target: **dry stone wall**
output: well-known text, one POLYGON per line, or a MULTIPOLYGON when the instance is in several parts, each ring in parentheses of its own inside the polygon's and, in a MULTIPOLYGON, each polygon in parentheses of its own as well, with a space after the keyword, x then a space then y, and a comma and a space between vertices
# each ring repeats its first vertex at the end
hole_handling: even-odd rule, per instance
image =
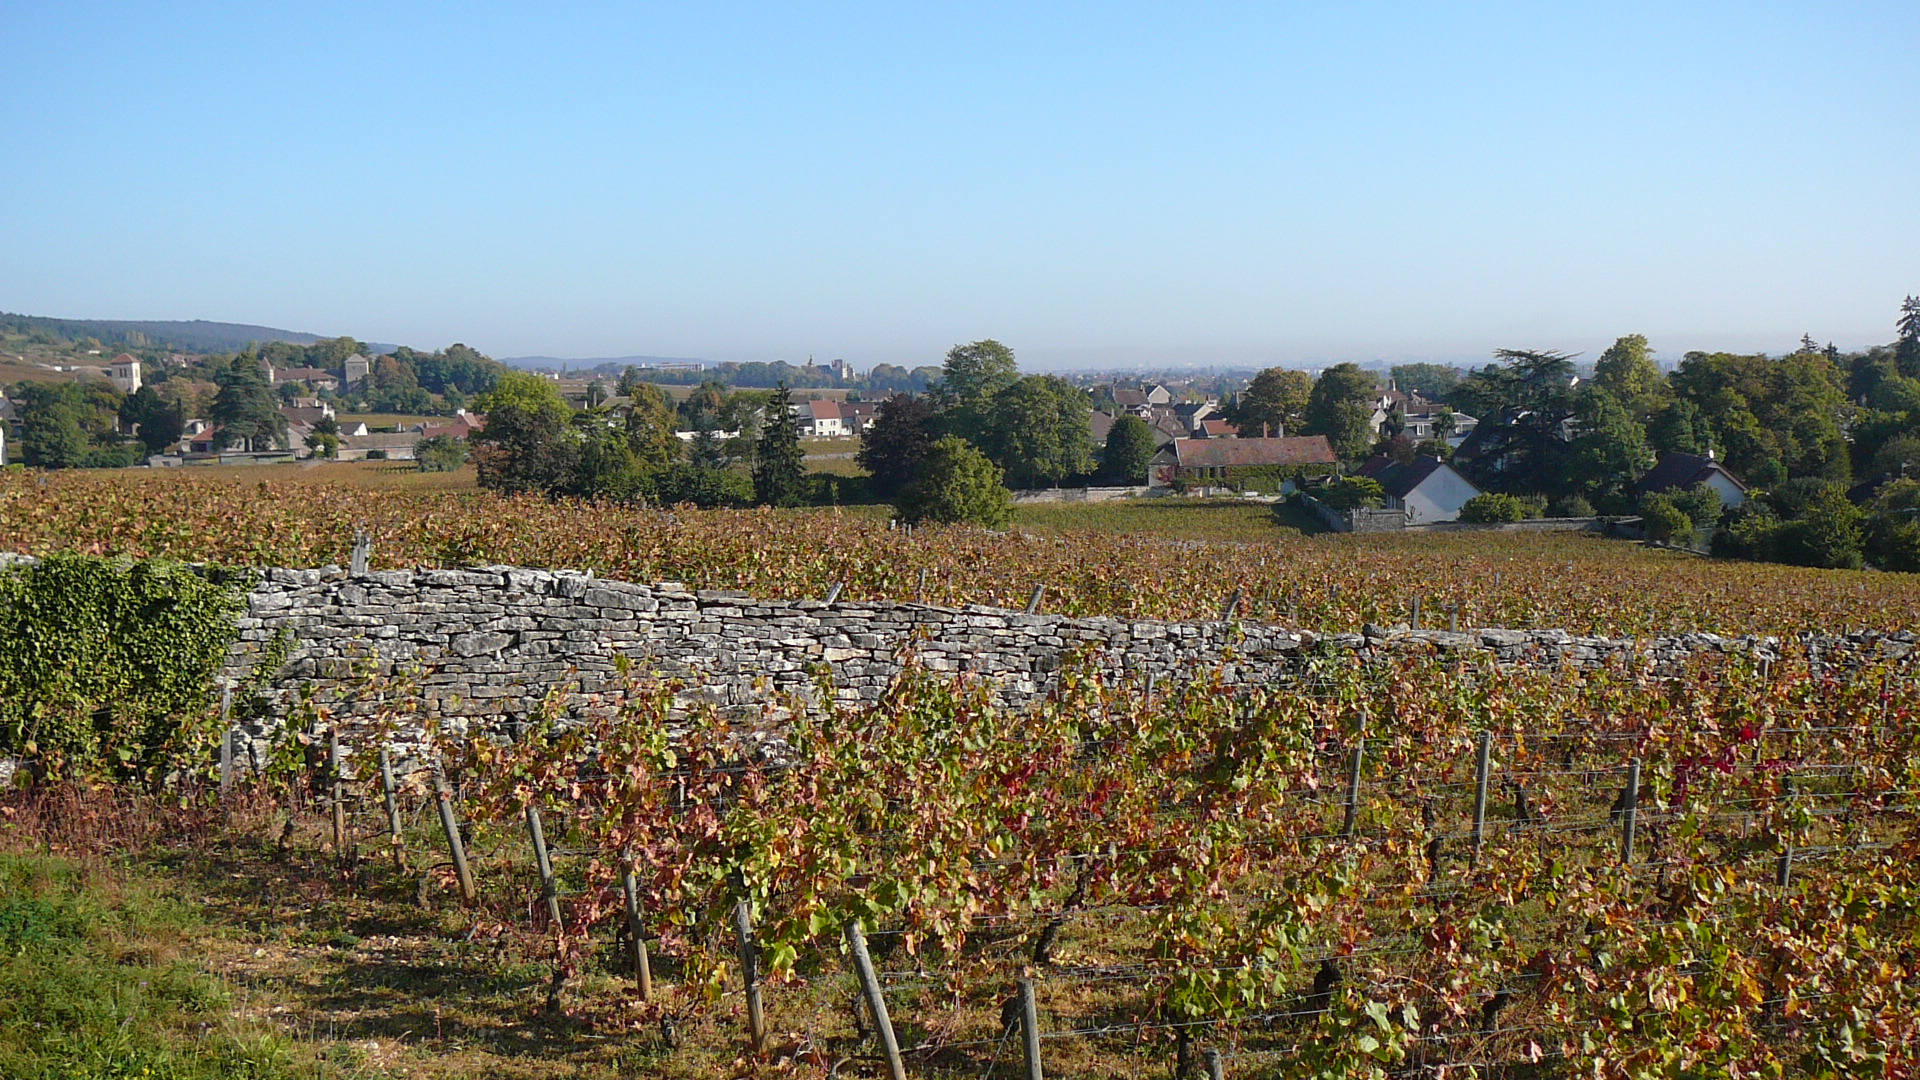
MULTIPOLYGON (((1017 707, 1047 693, 1071 654, 1085 649, 1103 670, 1142 681, 1216 672, 1228 684, 1265 682, 1289 676, 1313 650, 1436 650, 1489 655, 1503 663, 1591 664, 1632 656, 1663 665, 1696 653, 1738 650, 1773 656, 1781 643, 1772 638, 1728 638, 1699 634, 1636 640, 1582 637, 1555 630, 1416 631, 1368 627, 1366 633, 1326 635, 1243 621, 1177 622, 1069 617, 976 606, 955 608, 911 603, 757 599, 738 592, 692 591, 675 584, 636 585, 575 572, 488 567, 349 574, 336 568, 264 571, 251 591, 229 674, 238 677, 274 636, 287 634, 293 647, 273 691, 282 696, 303 683, 339 684, 371 670, 411 669, 432 714, 475 722, 524 717, 556 683, 594 694, 616 679, 621 656, 638 672, 685 680, 682 702, 755 713, 777 693, 814 686, 820 666, 829 667, 840 699, 875 701, 912 653, 925 668, 986 678, 1002 704, 1017 707)), ((1912 648, 1912 635, 1832 645, 1835 650, 1868 647, 1901 655, 1912 648)))

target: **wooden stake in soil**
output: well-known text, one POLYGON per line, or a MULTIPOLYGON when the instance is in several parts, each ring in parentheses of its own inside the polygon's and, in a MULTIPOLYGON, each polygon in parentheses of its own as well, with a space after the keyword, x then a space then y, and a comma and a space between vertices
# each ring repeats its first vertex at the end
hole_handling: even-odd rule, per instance
POLYGON ((1236 587, 1223 606, 1222 612, 1220 617, 1222 621, 1227 621, 1232 619, 1236 613, 1243 595, 1243 587, 1236 587))
POLYGON ((1633 862, 1635 850, 1637 811, 1642 763, 1637 757, 1630 762, 1626 788, 1622 800, 1622 830, 1620 852, 1621 863, 1629 865, 1633 862))
POLYGON ((1351 752, 1346 796, 1344 821, 1342 833, 1343 837, 1352 838, 1356 833, 1358 804, 1364 753, 1364 738, 1357 739, 1351 752))
POLYGON ((464 902, 470 906, 477 901, 477 891, 459 829, 451 794, 447 786, 444 775, 436 767, 435 774, 436 799, 439 816, 458 878, 464 902))
POLYGON ((542 885, 542 894, 554 933, 559 934, 562 929, 562 920, 549 850, 545 840, 541 816, 536 806, 529 805, 526 810, 526 820, 542 885))
POLYGON ((1205 1059, 1210 1080, 1224 1080, 1224 1068, 1220 1052, 1216 1049, 1209 1049, 1204 1052, 1205 1059))
MULTIPOLYGON (((1781 850, 1777 858, 1775 879, 1777 887, 1784 889, 1790 887, 1794 849, 1789 839, 1783 834, 1781 850)), ((1794 779, 1790 776, 1782 776, 1781 783, 1782 798, 1790 805, 1794 794, 1794 779)))
POLYGON ((824 599, 824 603, 829 606, 833 605, 838 599, 843 589, 843 583, 835 582, 830 588, 824 599))
POLYGON ((757 970, 757 948, 754 942, 750 905, 744 898, 735 902, 734 915, 738 956, 742 972, 753 1051, 760 1052, 764 1045, 766 1031, 757 970))
POLYGON ((1039 1027, 1033 980, 1023 978, 1018 981, 1024 1049, 1028 1080, 1044 1080, 1041 1059, 1039 1027))
POLYGON ((650 962, 644 934, 644 923, 634 865, 630 853, 623 852, 620 863, 623 889, 634 970, 642 1002, 651 1002, 652 992, 650 962))
POLYGON ((1477 752, 1476 783, 1474 802, 1472 836, 1473 858, 1476 862, 1483 844, 1490 766, 1491 733, 1483 730, 1479 737, 1477 752))
POLYGON ((1039 613, 1042 601, 1047 587, 1043 584, 1035 586, 1025 611, 1028 614, 1035 614, 1039 613))
POLYGON ((220 711, 222 738, 219 763, 219 787, 223 798, 230 789, 233 776, 233 735, 231 723, 232 697, 232 688, 230 684, 221 686, 220 711))
POLYGON ((1416 596, 1412 599, 1410 629, 1418 632, 1421 628, 1421 616, 1422 600, 1421 596, 1416 596))
POLYGON ((846 923, 845 932, 857 973, 880 1038, 892 1080, 905 1080, 906 1074, 895 1034, 889 1016, 880 983, 870 958, 861 924, 857 918, 846 923))
POLYGON ((347 830, 345 818, 345 787, 338 734, 337 730, 330 729, 328 735, 329 798, 331 813, 333 847, 336 859, 349 860, 353 856, 347 846, 347 830))
POLYGON ((389 844, 396 869, 402 872, 406 870, 402 821, 397 803, 396 788, 389 750, 383 746, 379 753, 379 758, 384 804, 388 819, 390 839, 389 844))

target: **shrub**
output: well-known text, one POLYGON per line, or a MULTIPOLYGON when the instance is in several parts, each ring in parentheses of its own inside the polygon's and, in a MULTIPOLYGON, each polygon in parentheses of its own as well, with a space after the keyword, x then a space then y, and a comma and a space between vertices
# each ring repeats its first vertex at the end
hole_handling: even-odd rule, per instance
POLYGON ((934 442, 922 463, 920 477, 905 487, 896 505, 901 517, 909 522, 927 521, 976 524, 990 528, 1003 528, 1011 519, 1011 496, 1002 483, 1002 471, 969 443, 955 436, 948 436, 934 442))
POLYGON ((1686 545, 1692 542, 1694 534, 1694 521, 1669 495, 1663 493, 1648 494, 1641 502, 1642 525, 1647 537, 1658 542, 1686 545))
POLYGON ((1558 518, 1582 518, 1595 516, 1595 507, 1585 498, 1577 494, 1565 496, 1557 500, 1549 507, 1548 516, 1558 518))
POLYGON ((1714 489, 1703 483, 1683 490, 1670 493, 1669 498, 1673 505, 1687 515, 1696 530, 1710 530, 1718 524, 1722 517, 1724 508, 1719 495, 1714 489))
POLYGON ((1757 500, 1751 500, 1728 513, 1726 527, 1716 532, 1712 538, 1710 549, 1714 555, 1764 561, 1773 561, 1776 537, 1781 525, 1779 517, 1767 503, 1757 500))
POLYGON ((1527 519, 1534 506, 1531 502, 1511 495, 1494 493, 1486 493, 1468 500, 1461 508, 1459 520, 1468 523, 1509 523, 1527 519))
POLYGON ((1369 477, 1343 477, 1314 494, 1322 503, 1337 511, 1348 511, 1364 508, 1377 508, 1383 505, 1386 497, 1384 489, 1380 483, 1369 477))
POLYGON ((655 479, 654 501, 661 505, 691 504, 703 508, 744 507, 752 504, 754 497, 753 479, 742 470, 707 466, 686 462, 676 462, 655 479))
POLYGON ((468 454, 467 442, 449 435, 442 434, 430 437, 417 444, 416 451, 417 468, 423 472, 448 472, 457 470, 465 464, 468 454))
POLYGON ((1864 539, 1860 511, 1849 502, 1838 485, 1829 485, 1804 506, 1799 516, 1780 528, 1775 537, 1775 555, 1781 561, 1797 565, 1825 568, 1858 568, 1863 562, 1862 544, 1864 539))

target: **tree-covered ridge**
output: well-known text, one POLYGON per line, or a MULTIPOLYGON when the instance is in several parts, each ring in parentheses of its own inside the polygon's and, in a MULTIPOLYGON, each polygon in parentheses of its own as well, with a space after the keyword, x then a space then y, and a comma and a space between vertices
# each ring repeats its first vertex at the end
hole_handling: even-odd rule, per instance
POLYGON ((45 343, 95 341, 107 346, 174 350, 193 353, 233 352, 260 342, 287 342, 305 345, 321 340, 320 336, 262 326, 197 320, 109 320, 65 319, 0 312, 0 333, 19 335, 45 343))

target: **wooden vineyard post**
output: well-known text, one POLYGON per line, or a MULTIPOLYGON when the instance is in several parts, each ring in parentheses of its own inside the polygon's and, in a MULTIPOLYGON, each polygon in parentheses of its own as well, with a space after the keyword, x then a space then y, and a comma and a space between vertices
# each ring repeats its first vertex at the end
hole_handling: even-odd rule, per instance
POLYGON ((365 576, 369 570, 372 548, 372 538, 363 530, 356 527, 354 543, 350 556, 349 574, 356 578, 365 576))
POLYGON ((1417 595, 1412 599, 1411 608, 1410 629, 1417 632, 1421 629, 1421 619, 1422 597, 1417 595))
POLYGON ((562 920, 549 850, 545 840, 541 816, 536 806, 528 805, 525 816, 542 885, 542 893, 554 933, 559 934, 562 929, 562 920))
POLYGON ((1046 586, 1042 584, 1035 586, 1025 611, 1026 614, 1038 614, 1046 591, 1046 586))
POLYGON ((652 996, 652 984, 649 957, 644 934, 644 923, 633 859, 630 852, 623 852, 620 861, 622 883, 635 975, 641 1000, 650 1003, 652 996))
POLYGON ((1449 633, 1458 633, 1458 602, 1449 602, 1447 608, 1449 619, 1449 633))
POLYGON ((1350 757, 1342 837, 1349 838, 1354 837, 1357 827, 1357 817, 1365 738, 1360 738, 1355 741, 1350 757))
POLYGON ((926 587, 927 575, 927 571, 924 567, 919 570, 916 598, 919 603, 927 603, 927 591, 926 587))
POLYGON ((1181 1025, 1176 1032, 1176 1055, 1175 1080, 1188 1080, 1193 1070, 1193 1044, 1192 1035, 1188 1027, 1181 1025))
POLYGON ((823 601, 825 605, 830 606, 836 602, 841 594, 843 587, 843 583, 835 582, 830 587, 823 601))
POLYGON ((219 789, 223 799, 231 788, 233 777, 233 736, 231 723, 232 701, 232 687, 230 683, 222 686, 220 700, 220 713, 222 736, 219 763, 219 789))
POLYGON ((477 901, 477 891, 459 829, 451 794, 448 789, 444 775, 436 766, 435 773, 436 799, 439 816, 459 882, 464 902, 469 905, 477 901))
MULTIPOLYGON (((1776 886, 1784 890, 1790 887, 1794 851, 1789 835, 1783 833, 1781 837, 1781 849, 1777 858, 1775 880, 1776 886)), ((1786 775, 1781 778, 1781 789, 1782 797, 1790 808, 1794 793, 1794 782, 1792 776, 1786 775)))
POLYGON ((1243 595, 1243 588, 1237 585, 1224 604, 1220 617, 1223 622, 1232 620, 1237 611, 1243 595))
POLYGON ((1622 830, 1620 846, 1620 857, 1623 865, 1629 865, 1633 862, 1635 851, 1637 812, 1642 764, 1637 757, 1630 762, 1626 788, 1622 800, 1622 830))
POLYGON ((734 911, 737 951, 743 979, 752 1047, 757 1054, 764 1046, 766 1030, 757 971, 757 949, 754 943, 751 910, 747 899, 736 900, 734 911))
POLYGON ((379 753, 379 759, 384 803, 389 825, 389 844, 397 871, 405 872, 406 864, 401 815, 397 804, 396 789, 389 749, 382 747, 379 753))
POLYGON ((1476 862, 1483 845, 1490 765, 1491 733, 1483 730, 1479 737, 1477 752, 1476 781, 1473 815, 1472 840, 1472 857, 1476 862))
POLYGON ((329 729, 328 740, 329 798, 333 845, 336 859, 346 861, 352 858, 347 846, 347 829, 345 817, 345 786, 338 733, 337 729, 329 729))
POLYGON ((1219 1050, 1209 1048, 1204 1053, 1209 1080, 1224 1080, 1225 1073, 1222 1059, 1219 1050))
POLYGON ((905 1080, 906 1074, 895 1034, 891 1024, 880 982, 872 964, 861 924, 857 918, 846 923, 845 933, 860 982, 879 1036, 892 1080, 905 1080))
POLYGON ((1037 1010, 1033 980, 1024 978, 1018 982, 1025 1061, 1028 1080, 1044 1080, 1041 1057, 1037 1010))

